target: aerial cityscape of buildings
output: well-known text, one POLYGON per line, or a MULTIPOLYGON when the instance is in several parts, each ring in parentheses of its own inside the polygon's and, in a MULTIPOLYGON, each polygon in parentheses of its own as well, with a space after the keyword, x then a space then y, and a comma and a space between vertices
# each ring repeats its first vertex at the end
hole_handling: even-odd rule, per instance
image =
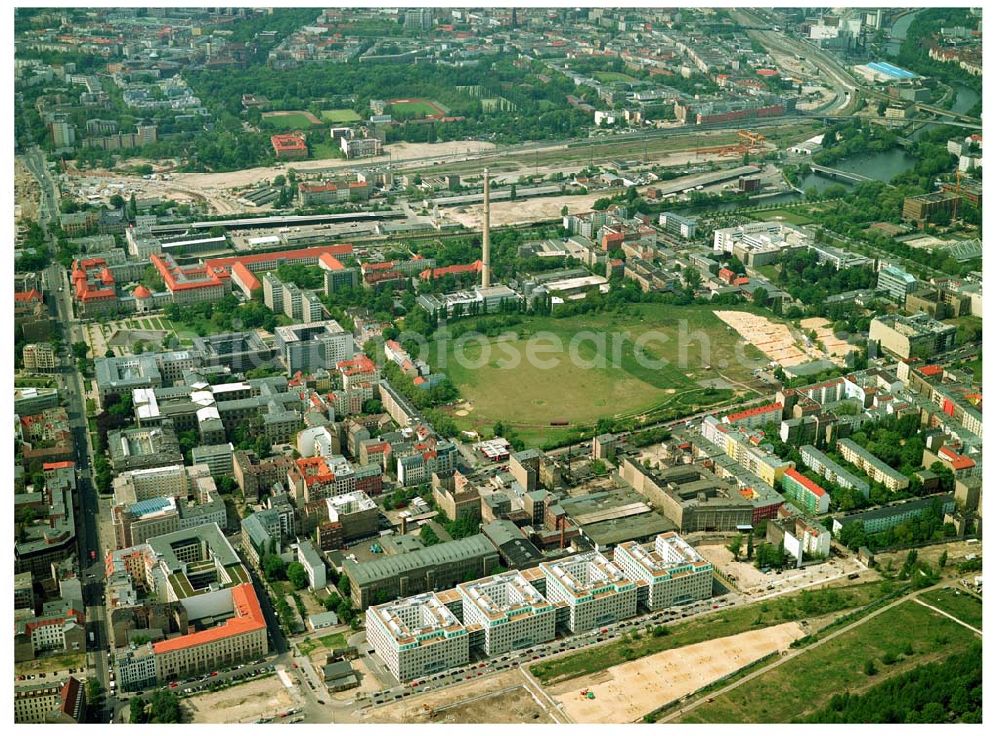
POLYGON ((17 8, 14 13, 14 723, 455 723, 982 722, 983 308, 982 8, 934 8, 214 8, 17 8))

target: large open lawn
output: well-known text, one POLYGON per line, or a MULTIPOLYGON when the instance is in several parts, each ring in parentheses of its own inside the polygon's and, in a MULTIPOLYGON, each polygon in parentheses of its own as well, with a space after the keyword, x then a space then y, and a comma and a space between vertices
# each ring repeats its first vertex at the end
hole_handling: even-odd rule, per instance
POLYGON ((968 593, 956 588, 944 588, 930 591, 920 596, 921 600, 973 626, 978 629, 982 629, 983 606, 982 600, 968 593))
POLYGON ((391 110, 392 114, 405 118, 421 118, 440 114, 442 111, 436 104, 431 101, 422 99, 410 99, 406 100, 394 101, 391 104, 391 110))
POLYGON ((792 225, 797 225, 808 224, 814 222, 814 218, 810 216, 807 209, 802 208, 800 209, 783 209, 767 210, 749 213, 749 217, 756 220, 765 221, 777 220, 792 225))
POLYGON ((288 130, 307 129, 323 122, 310 113, 302 111, 282 111, 273 113, 265 113, 262 117, 262 126, 268 128, 279 130, 288 130))
POLYGON ((552 424, 589 425, 604 417, 652 419, 680 410, 687 412, 756 394, 745 383, 753 379, 752 370, 766 361, 753 347, 741 347, 734 332, 704 306, 631 305, 621 314, 606 313, 565 318, 530 317, 500 337, 452 340, 446 350, 434 351, 430 362, 449 376, 469 404, 455 412, 460 428, 484 431, 500 419, 515 426, 526 442, 550 431, 552 424), (698 382, 716 380, 714 387, 698 382))
POLYGON ((547 660, 530 668, 532 673, 545 685, 584 675, 599 672, 609 667, 662 651, 788 622, 801 620, 866 606, 892 590, 893 583, 876 582, 856 585, 805 591, 746 606, 721 609, 716 613, 699 617, 690 621, 667 626, 667 635, 659 636, 643 633, 638 642, 613 642, 589 648, 558 658, 547 660))
POLYGON ((609 83, 618 82, 624 82, 629 83, 636 82, 637 80, 623 73, 611 71, 596 71, 592 76, 601 82, 609 83))
POLYGON ((355 122, 362 119, 354 110, 345 108, 322 110, 321 113, 323 120, 334 124, 355 122))
POLYGON ((867 622, 808 651, 728 692, 715 696, 713 700, 684 715, 684 723, 788 723, 824 706, 833 695, 849 690, 856 692, 917 665, 940 660, 973 644, 977 638, 971 631, 931 610, 912 601, 906 601, 889 609, 867 622), (865 665, 869 660, 875 664, 875 675, 865 675, 865 665), (906 654, 908 644, 913 652, 906 654))

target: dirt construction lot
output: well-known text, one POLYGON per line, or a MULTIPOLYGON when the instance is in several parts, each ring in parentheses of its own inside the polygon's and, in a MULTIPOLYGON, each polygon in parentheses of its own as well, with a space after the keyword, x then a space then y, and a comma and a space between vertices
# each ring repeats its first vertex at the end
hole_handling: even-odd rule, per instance
POLYGON ((482 678, 468 684, 447 688, 437 692, 429 693, 424 697, 412 697, 399 702, 375 708, 365 714, 364 721, 375 723, 550 723, 554 721, 540 701, 526 688, 522 674, 518 671, 511 671, 500 675, 482 678))
POLYGON ((735 561, 732 553, 724 545, 702 545, 697 548, 699 553, 712 563, 721 574, 732 575, 739 590, 746 591, 766 584, 768 580, 767 576, 759 572, 752 564, 735 561))
POLYGON ((287 690, 276 676, 270 676, 213 693, 199 694, 181 701, 188 720, 194 723, 252 723, 262 717, 272 717, 294 706, 295 702, 287 690))
POLYGON ((690 693, 770 653, 787 649, 790 643, 805 634, 798 624, 793 622, 700 643, 663 652, 611 668, 603 672, 574 679, 547 690, 563 707, 564 713, 576 723, 630 723, 670 701, 690 693), (580 693, 588 689, 596 696, 591 701, 580 693))
MULTIPOLYGON (((525 200, 491 202, 491 225, 496 227, 524 222, 530 222, 547 219, 559 219, 564 206, 568 207, 571 213, 587 211, 592 209, 594 202, 601 198, 606 197, 608 193, 598 192, 593 194, 541 197, 525 200)), ((455 208, 441 208, 441 214, 469 228, 476 229, 482 227, 482 205, 475 205, 455 208)))
POLYGON ((799 348, 791 332, 785 324, 772 322, 766 318, 748 312, 730 311, 716 311, 715 315, 729 325, 746 340, 774 361, 785 367, 796 366, 809 360, 808 355, 799 348))

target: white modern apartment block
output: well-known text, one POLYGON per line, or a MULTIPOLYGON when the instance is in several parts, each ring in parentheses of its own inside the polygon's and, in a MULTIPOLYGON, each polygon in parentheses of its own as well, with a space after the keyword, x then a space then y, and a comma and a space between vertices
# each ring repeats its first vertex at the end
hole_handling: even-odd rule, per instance
POLYGON ((390 603, 369 607, 366 612, 366 625, 368 641, 396 679, 405 682, 421 676, 466 664, 469 660, 469 637, 467 629, 440 599, 436 593, 431 592, 390 603))
POLYGON ((623 542, 615 548, 614 561, 628 577, 637 580, 645 580, 649 585, 648 608, 653 611, 709 598, 712 594, 713 566, 700 555, 675 532, 668 532, 657 536, 652 544, 642 545, 634 541, 623 542))
POLYGON ((637 587, 635 582, 625 576, 621 569, 598 552, 590 551, 553 562, 544 562, 539 565, 546 579, 546 597, 552 602, 565 601, 570 607, 569 629, 573 632, 586 631, 635 616, 637 609, 637 587))
POLYGON ((490 656, 550 641, 555 638, 556 616, 555 606, 537 591, 520 571, 514 570, 471 582, 460 584, 457 589, 462 599, 463 621, 468 626, 478 624, 483 627, 485 634, 485 651, 490 656))

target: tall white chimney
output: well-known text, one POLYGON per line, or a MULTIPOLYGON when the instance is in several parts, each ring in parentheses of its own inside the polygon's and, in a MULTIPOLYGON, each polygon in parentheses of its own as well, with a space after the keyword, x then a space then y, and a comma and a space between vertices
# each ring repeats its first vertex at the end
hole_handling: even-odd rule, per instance
POLYGON ((490 266, 490 188, 489 169, 485 168, 483 173, 484 179, 484 211, 482 245, 482 288, 489 288, 491 279, 490 266))

